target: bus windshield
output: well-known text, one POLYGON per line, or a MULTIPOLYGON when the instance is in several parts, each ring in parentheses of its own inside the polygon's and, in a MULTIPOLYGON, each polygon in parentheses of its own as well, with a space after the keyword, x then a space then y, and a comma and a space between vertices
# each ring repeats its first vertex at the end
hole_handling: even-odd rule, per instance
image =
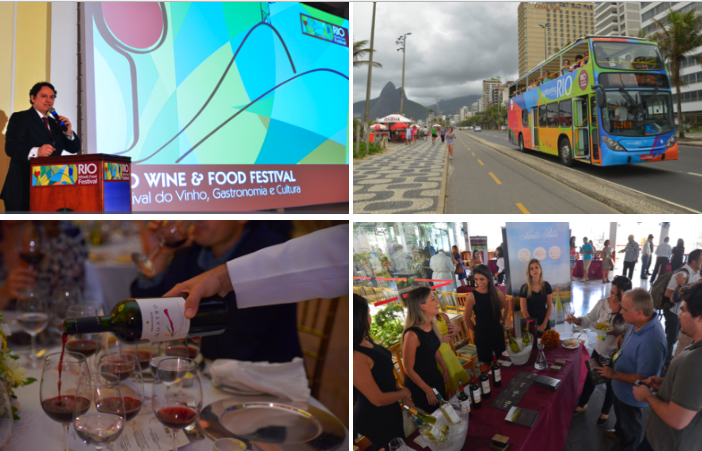
POLYGON ((635 137, 640 137, 667 133, 674 130, 672 107, 672 98, 670 92, 634 91, 620 89, 619 91, 606 91, 607 107, 602 110, 603 124, 607 132, 613 135, 635 137))
POLYGON ((596 64, 601 68, 606 69, 635 70, 661 70, 665 68, 657 46, 652 44, 633 43, 627 42, 599 41, 593 41, 593 46, 596 64))

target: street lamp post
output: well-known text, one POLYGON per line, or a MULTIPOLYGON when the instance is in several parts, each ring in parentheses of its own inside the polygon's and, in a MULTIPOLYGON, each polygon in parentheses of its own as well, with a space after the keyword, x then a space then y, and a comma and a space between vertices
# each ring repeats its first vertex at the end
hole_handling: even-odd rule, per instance
POLYGON ((402 82, 402 89, 401 100, 400 115, 403 115, 403 103, 405 94, 404 89, 405 67, 405 60, 406 38, 407 36, 413 33, 407 33, 397 38, 396 44, 402 46, 396 50, 398 51, 402 50, 403 54, 403 59, 402 82))
POLYGON ((546 29, 550 27, 550 23, 548 23, 544 25, 543 24, 539 24, 540 27, 543 28, 544 32, 544 55, 545 53, 544 62, 547 58, 547 48, 546 33, 546 29))

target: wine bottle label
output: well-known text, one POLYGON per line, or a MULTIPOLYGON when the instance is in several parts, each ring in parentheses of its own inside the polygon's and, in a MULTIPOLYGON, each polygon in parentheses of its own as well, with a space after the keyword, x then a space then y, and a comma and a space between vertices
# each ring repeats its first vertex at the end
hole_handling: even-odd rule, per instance
POLYGON ((500 369, 494 369, 494 381, 496 382, 500 382, 501 380, 501 373, 500 369))
POLYGON ((481 398, 481 394, 480 389, 477 389, 473 391, 473 396, 475 404, 476 403, 480 402, 481 398))
POLYGON ((434 425, 430 423, 423 423, 427 426, 423 426, 423 430, 424 434, 425 435, 430 439, 434 441, 438 441, 441 437, 441 433, 439 429, 434 425))
POLYGON ((482 385, 483 393, 490 393, 490 386, 489 381, 482 381, 481 383, 482 385))
POLYGON ((442 406, 441 410, 444 414, 448 421, 449 421, 453 424, 459 424, 460 420, 458 416, 451 405, 447 403, 442 406))
POLYGON ((460 405, 462 414, 468 414, 470 411, 470 398, 468 398, 468 399, 460 401, 460 405))
POLYGON ((142 318, 142 334, 141 339, 155 342, 186 338, 188 334, 190 326, 190 320, 184 317, 184 312, 185 300, 180 297, 167 298, 137 299, 142 318))

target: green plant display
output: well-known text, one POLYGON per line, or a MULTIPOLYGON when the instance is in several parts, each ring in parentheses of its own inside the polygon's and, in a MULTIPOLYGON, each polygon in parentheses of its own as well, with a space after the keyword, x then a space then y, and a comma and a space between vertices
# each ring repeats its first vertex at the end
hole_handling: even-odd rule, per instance
POLYGON ((370 334, 375 342, 387 348, 399 342, 404 328, 404 319, 402 315, 403 310, 401 306, 396 304, 389 304, 384 309, 377 313, 373 319, 371 326, 370 334))

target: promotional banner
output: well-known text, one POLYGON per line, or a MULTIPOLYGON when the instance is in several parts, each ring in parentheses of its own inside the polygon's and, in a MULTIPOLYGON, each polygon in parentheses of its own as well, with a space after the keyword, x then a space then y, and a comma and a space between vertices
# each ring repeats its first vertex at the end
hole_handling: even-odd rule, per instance
POLYGON ((569 245, 569 223, 511 223, 507 222, 506 229, 510 276, 512 293, 518 294, 522 285, 527 282, 526 275, 528 262, 534 258, 540 261, 543 272, 543 279, 550 284, 554 292, 558 286, 563 291, 568 291, 570 282, 569 245))
POLYGON ((85 81, 88 152, 132 157, 133 211, 235 211, 348 202, 348 167, 349 21, 301 3, 291 2, 85 2, 85 81))
POLYGON ((475 250, 479 251, 481 255, 483 264, 487 265, 488 259, 487 236, 470 236, 471 254, 471 260, 473 254, 475 250))

